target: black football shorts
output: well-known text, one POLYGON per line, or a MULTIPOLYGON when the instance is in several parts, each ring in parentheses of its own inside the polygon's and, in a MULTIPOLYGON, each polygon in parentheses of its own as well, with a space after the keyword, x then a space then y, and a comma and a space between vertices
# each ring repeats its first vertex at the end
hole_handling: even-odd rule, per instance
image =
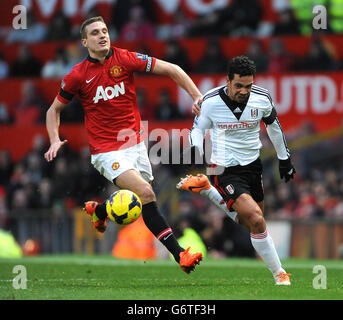
POLYGON ((243 166, 239 165, 225 168, 220 168, 215 165, 211 166, 212 175, 210 175, 210 180, 212 184, 219 192, 227 204, 228 208, 233 211, 231 207, 233 203, 241 194, 246 193, 252 196, 253 199, 257 202, 263 201, 264 197, 262 178, 262 164, 260 158, 247 165, 243 166), (216 175, 216 172, 221 172, 221 174, 216 175))

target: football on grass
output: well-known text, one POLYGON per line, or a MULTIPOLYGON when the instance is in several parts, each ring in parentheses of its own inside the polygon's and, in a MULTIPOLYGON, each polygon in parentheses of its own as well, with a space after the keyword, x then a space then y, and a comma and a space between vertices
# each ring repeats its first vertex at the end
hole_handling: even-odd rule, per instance
POLYGON ((110 196, 106 202, 106 210, 108 215, 111 220, 120 225, 127 225, 132 223, 136 221, 139 217, 141 213, 142 209, 142 205, 141 201, 137 195, 133 192, 129 190, 120 190, 115 192, 110 196))

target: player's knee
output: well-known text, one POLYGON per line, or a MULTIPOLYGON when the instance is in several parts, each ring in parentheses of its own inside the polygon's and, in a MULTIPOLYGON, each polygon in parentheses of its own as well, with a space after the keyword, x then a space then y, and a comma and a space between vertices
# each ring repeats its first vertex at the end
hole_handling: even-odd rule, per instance
POLYGON ((143 204, 150 203, 148 202, 156 201, 156 197, 154 192, 152 188, 149 184, 147 184, 137 193, 141 200, 143 204))
POLYGON ((250 230, 255 233, 261 233, 265 231, 265 220, 260 209, 258 208, 256 208, 251 214, 249 218, 250 230))

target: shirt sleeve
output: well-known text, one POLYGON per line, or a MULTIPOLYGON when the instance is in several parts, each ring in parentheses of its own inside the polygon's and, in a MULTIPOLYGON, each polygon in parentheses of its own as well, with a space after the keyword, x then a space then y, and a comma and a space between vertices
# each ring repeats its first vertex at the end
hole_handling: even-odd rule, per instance
POLYGON ((123 64, 132 72, 138 71, 139 72, 152 72, 154 68, 156 61, 156 59, 145 54, 135 52, 131 52, 123 49, 121 53, 121 59, 123 60, 123 64))
POLYGON ((266 127, 266 131, 276 151, 278 159, 284 160, 290 158, 290 152, 287 146, 286 139, 284 134, 280 123, 278 119, 276 110, 272 99, 269 93, 265 93, 265 100, 267 107, 264 112, 262 119, 266 127))
POLYGON ((199 149, 201 156, 203 153, 203 141, 205 134, 206 130, 211 128, 212 124, 211 120, 208 116, 208 109, 206 105, 207 104, 202 103, 201 113, 200 116, 195 117, 192 129, 190 130, 189 137, 190 144, 191 146, 195 146, 199 149))
POLYGON ((290 156, 290 152, 287 146, 286 139, 278 119, 277 117, 272 123, 266 126, 266 130, 269 137, 276 151, 278 159, 283 160, 288 159, 290 156))
POLYGON ((269 93, 267 93, 265 98, 268 106, 265 111, 262 119, 265 124, 268 125, 274 122, 274 121, 277 117, 277 113, 272 99, 269 93))
POLYGON ((59 92, 57 96, 57 99, 61 102, 66 104, 69 103, 78 92, 80 88, 80 81, 78 76, 76 75, 78 74, 73 68, 63 79, 61 82, 61 87, 59 92))

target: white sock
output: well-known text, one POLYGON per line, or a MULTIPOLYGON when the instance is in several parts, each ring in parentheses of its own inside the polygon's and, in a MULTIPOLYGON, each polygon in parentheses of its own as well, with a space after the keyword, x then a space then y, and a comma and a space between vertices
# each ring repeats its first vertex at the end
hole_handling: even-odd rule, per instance
POLYGON ((232 220, 236 222, 237 213, 233 211, 234 212, 230 212, 225 202, 220 194, 217 189, 213 186, 211 186, 211 188, 207 190, 201 190, 200 193, 203 196, 207 198, 211 201, 218 207, 224 211, 232 220))
POLYGON ((276 250, 272 239, 266 230, 264 233, 256 234, 250 232, 251 241, 254 248, 258 254, 263 260, 266 264, 269 269, 275 277, 280 271, 286 272, 282 268, 280 260, 276 250))

